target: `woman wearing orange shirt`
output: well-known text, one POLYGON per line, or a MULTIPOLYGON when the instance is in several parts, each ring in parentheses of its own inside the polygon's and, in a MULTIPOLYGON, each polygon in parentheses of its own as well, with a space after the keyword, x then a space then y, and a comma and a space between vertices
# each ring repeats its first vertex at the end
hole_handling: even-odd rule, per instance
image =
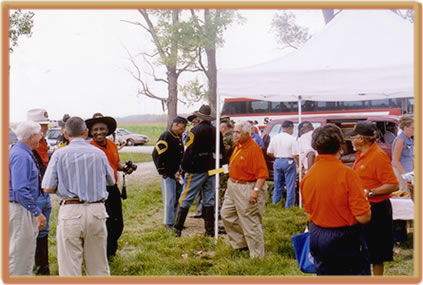
POLYGON ((371 206, 372 215, 371 220, 364 228, 365 237, 368 248, 374 275, 383 275, 384 266, 383 265, 384 261, 393 261, 393 251, 392 212, 392 206, 390 201, 391 193, 399 189, 398 182, 392 167, 391 162, 388 156, 376 143, 376 128, 371 122, 358 122, 354 130, 346 134, 351 136, 351 140, 354 148, 357 152, 355 161, 353 165, 353 169, 358 175, 364 188, 371 206))
POLYGON ((310 252, 314 259, 317 275, 369 275, 370 271, 364 239, 362 235, 361 224, 369 222, 371 215, 370 206, 366 198, 358 176, 353 170, 343 165, 339 158, 342 150, 344 139, 341 129, 333 124, 315 129, 312 136, 312 146, 318 153, 315 163, 301 181, 300 185, 304 208, 310 222, 310 252))

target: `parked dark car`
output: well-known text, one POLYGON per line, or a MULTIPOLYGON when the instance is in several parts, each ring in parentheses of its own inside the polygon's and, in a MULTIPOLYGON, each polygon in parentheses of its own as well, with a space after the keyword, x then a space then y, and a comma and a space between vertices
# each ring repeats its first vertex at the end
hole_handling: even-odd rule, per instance
MULTIPOLYGON (((340 127, 344 133, 353 129, 357 121, 369 121, 375 124, 377 131, 377 144, 391 157, 392 150, 391 145, 384 142, 383 136, 386 131, 388 123, 398 125, 399 120, 398 116, 350 115, 337 115, 335 116, 318 116, 306 118, 302 118, 302 122, 306 120, 311 122, 315 128, 328 124, 334 124, 340 127)), ((263 132, 262 137, 265 144, 265 156, 266 162, 269 172, 269 180, 273 180, 273 166, 274 160, 267 155, 267 151, 271 138, 282 131, 282 123, 286 120, 294 121, 294 137, 298 136, 298 116, 289 117, 289 118, 273 120, 267 124, 263 132)), ((345 165, 352 166, 355 159, 355 152, 353 149, 350 137, 346 136, 345 135, 346 143, 343 147, 344 154, 341 159, 345 165)))

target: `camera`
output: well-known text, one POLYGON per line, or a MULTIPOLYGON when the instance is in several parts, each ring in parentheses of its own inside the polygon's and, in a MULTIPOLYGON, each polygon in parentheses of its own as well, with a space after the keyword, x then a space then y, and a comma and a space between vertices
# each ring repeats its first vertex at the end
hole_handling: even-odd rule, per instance
POLYGON ((127 160, 129 161, 126 161, 123 167, 123 171, 125 174, 129 174, 128 173, 132 168, 132 171, 136 171, 137 167, 136 163, 135 165, 131 160, 127 160))

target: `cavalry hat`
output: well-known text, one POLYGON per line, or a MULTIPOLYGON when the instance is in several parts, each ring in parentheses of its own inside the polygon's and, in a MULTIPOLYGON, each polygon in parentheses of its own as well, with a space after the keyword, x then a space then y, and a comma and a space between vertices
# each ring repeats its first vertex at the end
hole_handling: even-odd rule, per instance
POLYGON ((216 119, 212 116, 211 115, 211 109, 209 105, 202 105, 199 110, 194 112, 194 115, 201 119, 208 121, 212 121, 216 119))
POLYGON ((190 123, 191 122, 196 118, 196 115, 195 114, 191 114, 191 115, 187 117, 187 119, 190 123))
POLYGON ((48 114, 46 110, 41 108, 36 108, 38 109, 32 109, 27 112, 27 120, 33 121, 40 124, 48 124, 51 122, 48 117, 48 114))
POLYGON ((188 122, 187 119, 184 118, 180 116, 176 116, 173 120, 172 123, 176 123, 183 124, 186 126, 188 122))
POLYGON ((61 119, 63 120, 58 121, 58 123, 60 127, 64 127, 67 121, 70 117, 70 115, 68 114, 64 114, 63 118, 61 119))
POLYGON ((374 125, 370 122, 362 121, 361 122, 357 122, 355 128, 351 131, 345 133, 345 135, 352 136, 358 135, 367 136, 375 136, 376 134, 376 129, 374 125))
POLYGON ((114 118, 110 117, 104 116, 100 113, 95 113, 91 119, 84 120, 89 130, 89 132, 88 136, 91 137, 91 129, 94 124, 99 123, 103 123, 107 125, 108 129, 108 131, 107 136, 113 134, 116 129, 117 125, 117 124, 114 118))

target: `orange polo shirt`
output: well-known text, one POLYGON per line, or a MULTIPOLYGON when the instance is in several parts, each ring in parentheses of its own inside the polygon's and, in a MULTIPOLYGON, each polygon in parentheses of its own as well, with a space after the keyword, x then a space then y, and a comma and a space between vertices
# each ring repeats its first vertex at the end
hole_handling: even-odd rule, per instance
POLYGON ((118 179, 117 173, 118 165, 120 161, 119 153, 116 144, 112 141, 108 139, 106 139, 106 145, 107 146, 103 147, 99 145, 93 140, 89 143, 99 148, 104 151, 106 155, 110 165, 114 172, 115 180, 117 183, 118 179))
POLYGON ((370 204, 366 199, 362 185, 358 176, 351 168, 344 166, 342 162, 334 155, 318 155, 314 164, 301 181, 300 186, 304 210, 311 216, 311 220, 317 225, 325 228, 351 226, 357 223, 355 216, 361 216, 367 214, 370 209, 370 204))
POLYGON ((234 179, 244 181, 253 181, 258 179, 263 178, 267 179, 269 176, 268 171, 261 147, 257 144, 256 144, 252 138, 249 138, 245 143, 241 145, 238 142, 232 154, 230 159, 229 170, 229 176, 234 179))
MULTIPOLYGON (((384 184, 397 184, 399 183, 394 173, 391 163, 391 161, 386 153, 374 142, 371 146, 367 152, 362 155, 360 152, 357 152, 356 159, 352 167, 353 170, 359 175, 362 184, 365 189, 371 190, 380 186, 384 184)), ((383 195, 378 195, 368 198, 371 203, 377 203, 382 201, 391 197, 391 194, 387 194, 383 195)))

